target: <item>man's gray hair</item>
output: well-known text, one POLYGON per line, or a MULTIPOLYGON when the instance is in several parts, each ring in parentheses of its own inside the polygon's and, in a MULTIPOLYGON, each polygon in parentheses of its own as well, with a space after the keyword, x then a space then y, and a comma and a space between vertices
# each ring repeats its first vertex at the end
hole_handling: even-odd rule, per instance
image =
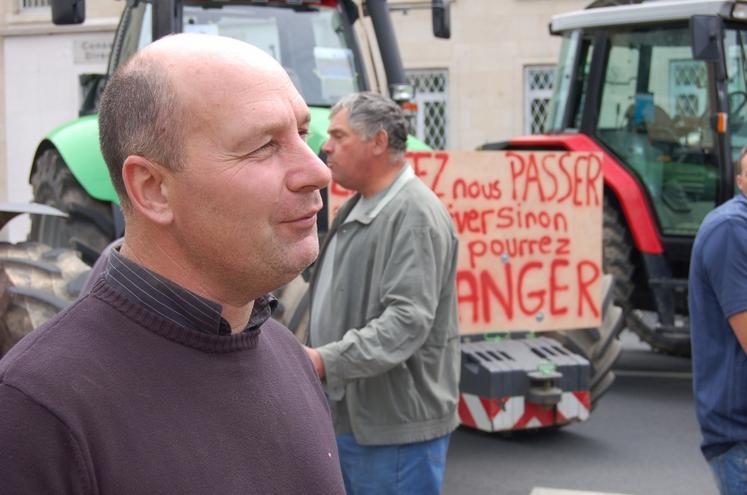
POLYGON ((129 155, 137 155, 149 159, 170 170, 182 169, 181 156, 183 128, 181 107, 173 84, 164 65, 151 57, 137 55, 118 68, 108 82, 101 99, 99 118, 100 144, 113 184, 122 205, 126 210, 130 203, 122 176, 122 166, 129 155))
POLYGON ((347 110, 347 117, 349 125, 365 140, 371 140, 381 129, 387 133, 390 158, 392 162, 401 160, 405 153, 408 134, 408 127, 406 118, 401 108, 392 100, 379 94, 371 92, 361 92, 347 95, 334 105, 331 111, 331 117, 343 110, 347 110))

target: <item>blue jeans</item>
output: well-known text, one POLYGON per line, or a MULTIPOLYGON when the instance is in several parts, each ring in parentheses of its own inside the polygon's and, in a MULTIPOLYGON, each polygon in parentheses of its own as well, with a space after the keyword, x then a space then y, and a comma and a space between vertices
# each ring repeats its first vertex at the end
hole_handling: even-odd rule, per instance
POLYGON ((721 495, 740 495, 747 494, 747 442, 741 442, 736 444, 730 449, 722 454, 711 459, 709 464, 717 482, 721 495))
POLYGON ((444 474, 449 435, 429 441, 397 445, 369 446, 358 445, 352 434, 337 435, 337 443, 345 487, 348 495, 436 495, 440 493, 444 474))

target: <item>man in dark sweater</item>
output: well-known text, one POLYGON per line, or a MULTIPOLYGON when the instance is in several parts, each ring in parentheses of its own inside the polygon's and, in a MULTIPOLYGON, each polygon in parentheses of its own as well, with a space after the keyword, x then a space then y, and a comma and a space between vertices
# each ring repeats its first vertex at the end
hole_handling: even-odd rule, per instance
POLYGON ((238 41, 205 35, 183 34, 162 39, 142 50, 115 72, 102 99, 100 118, 101 147, 123 207, 128 229, 121 249, 111 251, 107 265, 89 293, 15 346, 0 362, 0 494, 332 494, 344 492, 328 407, 311 363, 290 332, 269 318, 276 302, 266 293, 290 280, 317 257, 316 214, 321 207, 320 189, 329 181, 329 171, 304 142, 310 112, 280 65, 262 51, 238 41))

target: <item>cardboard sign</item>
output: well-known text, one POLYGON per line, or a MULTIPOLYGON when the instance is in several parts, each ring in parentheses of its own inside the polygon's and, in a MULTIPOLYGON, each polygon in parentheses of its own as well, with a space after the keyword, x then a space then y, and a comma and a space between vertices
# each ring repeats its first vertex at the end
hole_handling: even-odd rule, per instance
MULTIPOLYGON (((439 197, 449 212, 460 240, 457 282, 460 329, 462 334, 513 331, 545 331, 593 327, 601 324, 602 228, 603 179, 601 156, 593 153, 575 152, 550 152, 436 151, 408 153, 408 158, 416 173, 439 197)), ((351 193, 334 183, 329 190, 329 211, 334 214, 351 193)))

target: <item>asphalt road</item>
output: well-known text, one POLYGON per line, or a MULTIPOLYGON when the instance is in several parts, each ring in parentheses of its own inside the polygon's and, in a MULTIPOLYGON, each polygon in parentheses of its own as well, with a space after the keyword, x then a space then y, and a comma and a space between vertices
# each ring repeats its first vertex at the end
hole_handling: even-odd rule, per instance
POLYGON ((508 495, 573 494, 577 490, 584 492, 635 495, 717 495, 706 464, 699 451, 700 434, 694 414, 689 360, 658 355, 650 351, 633 336, 623 335, 624 352, 616 367, 617 380, 587 421, 553 431, 523 432, 509 436, 487 434, 464 428, 458 429, 452 437, 448 455, 443 495, 468 495, 493 494, 508 495))

